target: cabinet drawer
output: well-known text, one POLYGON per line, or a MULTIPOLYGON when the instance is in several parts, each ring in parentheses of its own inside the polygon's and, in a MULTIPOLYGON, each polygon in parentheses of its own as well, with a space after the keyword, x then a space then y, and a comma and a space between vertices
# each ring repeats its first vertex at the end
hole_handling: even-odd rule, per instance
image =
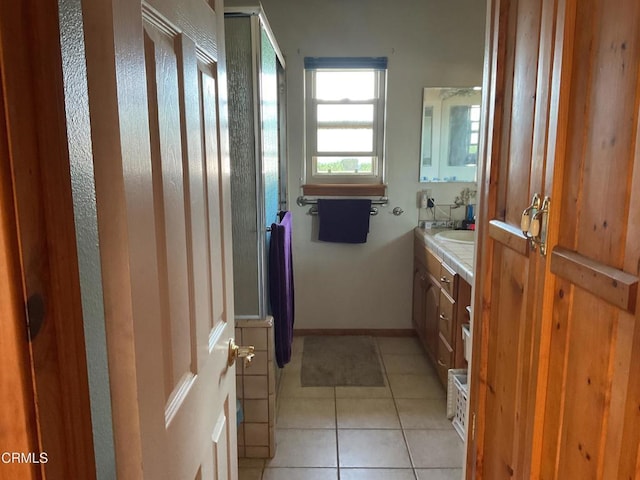
POLYGON ((454 325, 455 303, 449 298, 447 294, 442 291, 440 293, 438 326, 439 325, 439 333, 443 336, 449 345, 454 345, 454 339, 453 335, 454 325))
POLYGON ((440 274, 439 278, 441 286, 452 298, 455 298, 455 291, 456 283, 458 275, 447 265, 444 263, 440 263, 440 274))
POLYGON ((446 386, 448 382, 448 370, 454 367, 454 353, 452 349, 443 337, 442 335, 439 335, 437 354, 437 371, 442 384, 446 386))

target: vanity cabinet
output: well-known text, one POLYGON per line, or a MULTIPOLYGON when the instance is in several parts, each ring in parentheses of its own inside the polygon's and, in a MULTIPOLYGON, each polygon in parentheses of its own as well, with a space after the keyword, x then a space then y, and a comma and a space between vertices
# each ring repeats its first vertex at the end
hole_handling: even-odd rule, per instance
POLYGON ((414 327, 430 359, 436 368, 441 382, 446 386, 448 379, 448 370, 452 368, 462 368, 466 366, 461 325, 469 321, 466 309, 471 299, 471 286, 429 249, 416 237, 414 245, 413 311, 412 319, 414 327))
POLYGON ((418 260, 414 265, 413 298, 413 325, 427 352, 431 359, 435 362, 437 349, 438 333, 438 317, 441 287, 438 280, 428 273, 426 266, 418 260))

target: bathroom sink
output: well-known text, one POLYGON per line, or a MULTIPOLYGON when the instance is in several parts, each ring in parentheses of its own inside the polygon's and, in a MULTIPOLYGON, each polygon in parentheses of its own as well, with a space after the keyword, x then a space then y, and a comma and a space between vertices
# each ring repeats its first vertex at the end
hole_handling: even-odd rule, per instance
POLYGON ((475 232, 470 230, 446 230, 436 234, 435 237, 448 242, 468 244, 473 244, 475 240, 475 232))

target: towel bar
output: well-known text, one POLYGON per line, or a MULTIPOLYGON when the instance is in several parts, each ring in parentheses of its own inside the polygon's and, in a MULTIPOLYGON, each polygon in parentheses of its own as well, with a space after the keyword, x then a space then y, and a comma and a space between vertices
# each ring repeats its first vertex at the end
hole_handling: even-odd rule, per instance
MULTIPOLYGON (((317 205, 317 200, 312 200, 307 198, 303 196, 299 196, 296 200, 296 204, 301 207, 308 205, 317 205)), ((377 205, 386 206, 388 203, 388 197, 380 197, 380 199, 371 201, 372 205, 377 205)), ((373 215, 377 214, 377 209, 375 209, 376 213, 371 213, 373 215)), ((375 210, 372 208, 372 212, 375 210)))
MULTIPOLYGON (((318 213, 317 206, 313 206, 309 209, 308 214, 313 215, 318 215, 318 213)), ((370 215, 373 216, 378 215, 378 208, 376 207, 371 207, 370 211, 370 215)))

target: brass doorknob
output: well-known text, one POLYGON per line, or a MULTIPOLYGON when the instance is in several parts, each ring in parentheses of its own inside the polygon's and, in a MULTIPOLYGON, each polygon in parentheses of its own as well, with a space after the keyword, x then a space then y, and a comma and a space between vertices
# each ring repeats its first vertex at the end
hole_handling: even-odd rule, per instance
POLYGON ((255 348, 253 345, 249 346, 240 346, 236 345, 234 339, 229 339, 228 360, 228 365, 231 366, 235 363, 236 358, 243 358, 244 366, 246 367, 250 366, 251 362, 255 355, 255 348))

